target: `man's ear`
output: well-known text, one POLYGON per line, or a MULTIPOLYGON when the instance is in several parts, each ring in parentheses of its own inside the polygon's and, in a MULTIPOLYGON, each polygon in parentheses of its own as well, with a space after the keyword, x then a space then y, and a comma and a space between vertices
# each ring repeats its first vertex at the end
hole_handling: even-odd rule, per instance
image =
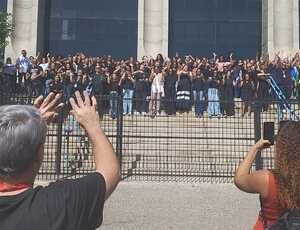
POLYGON ((37 164, 37 163, 40 164, 42 163, 44 155, 44 144, 45 143, 41 144, 38 148, 37 154, 34 160, 34 163, 37 164))

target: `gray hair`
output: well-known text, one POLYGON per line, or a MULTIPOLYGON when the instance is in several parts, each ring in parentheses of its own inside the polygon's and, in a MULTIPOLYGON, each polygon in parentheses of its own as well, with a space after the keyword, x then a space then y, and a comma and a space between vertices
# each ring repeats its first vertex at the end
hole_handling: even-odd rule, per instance
POLYGON ((32 106, 24 105, 7 105, 3 106, 0 106, 0 177, 5 178, 19 175, 29 168, 35 159, 36 159, 39 148, 45 141, 47 129, 46 123, 42 118, 39 110, 32 106))

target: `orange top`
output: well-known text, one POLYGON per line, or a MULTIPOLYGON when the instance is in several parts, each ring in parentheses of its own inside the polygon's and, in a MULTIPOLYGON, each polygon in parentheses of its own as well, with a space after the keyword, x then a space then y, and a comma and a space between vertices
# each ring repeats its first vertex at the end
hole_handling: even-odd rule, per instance
MULTIPOLYGON (((283 210, 280 206, 277 195, 277 187, 273 173, 269 172, 268 186, 267 197, 262 199, 262 207, 264 218, 268 226, 269 226, 273 225, 282 214, 283 210)), ((254 230, 264 230, 264 227, 262 217, 259 215, 256 223, 253 229, 254 230)))

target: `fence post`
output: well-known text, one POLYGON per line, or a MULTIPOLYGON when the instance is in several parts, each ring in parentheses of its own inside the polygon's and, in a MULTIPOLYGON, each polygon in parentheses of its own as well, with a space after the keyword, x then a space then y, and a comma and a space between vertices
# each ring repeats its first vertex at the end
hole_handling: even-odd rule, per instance
POLYGON ((117 98, 117 126, 116 143, 116 151, 118 155, 119 159, 120 167, 120 171, 122 174, 122 154, 123 136, 123 99, 122 95, 118 95, 117 98))
MULTIPOLYGON (((58 117, 57 134, 57 144, 56 148, 55 165, 55 173, 59 176, 61 172, 61 163, 62 145, 62 136, 63 128, 64 114, 62 110, 61 112, 60 112, 58 117)), ((65 107, 61 110, 67 109, 65 107)))
MULTIPOLYGON (((255 142, 259 141, 261 138, 261 103, 260 101, 256 101, 254 104, 254 127, 255 133, 254 131, 255 138, 255 142)), ((256 156, 255 162, 256 166, 256 170, 262 169, 263 167, 263 160, 261 154, 261 152, 259 151, 256 156)))

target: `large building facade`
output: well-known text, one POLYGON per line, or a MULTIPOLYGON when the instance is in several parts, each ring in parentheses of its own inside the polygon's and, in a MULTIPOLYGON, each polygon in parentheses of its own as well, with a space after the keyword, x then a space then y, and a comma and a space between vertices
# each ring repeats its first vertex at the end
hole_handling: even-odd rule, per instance
POLYGON ((21 49, 26 49, 30 55, 35 55, 39 52, 50 52, 65 56, 78 52, 83 52, 93 56, 110 54, 117 58, 136 57, 140 59, 143 55, 154 56, 161 52, 164 56, 172 56, 178 53, 182 55, 190 54, 200 56, 210 56, 213 52, 226 55, 233 51, 236 56, 243 58, 253 58, 260 54, 274 56, 278 51, 283 56, 288 56, 298 51, 299 47, 299 0, 162 0, 50 0, 0 0, 0 7, 13 15, 15 27, 15 33, 5 51, 5 55, 15 58, 19 55, 21 49))

